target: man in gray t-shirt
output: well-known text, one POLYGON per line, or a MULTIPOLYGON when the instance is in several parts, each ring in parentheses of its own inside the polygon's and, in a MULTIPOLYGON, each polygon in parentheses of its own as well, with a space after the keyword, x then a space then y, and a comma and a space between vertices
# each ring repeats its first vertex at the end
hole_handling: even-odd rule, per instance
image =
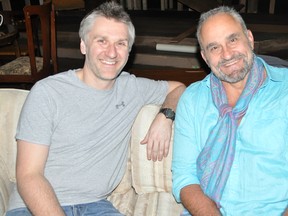
POLYGON ((123 177, 127 160, 128 146, 132 124, 141 107, 146 104, 162 104, 163 110, 156 117, 143 141, 147 146, 147 158, 154 160, 162 160, 163 156, 167 156, 168 152, 172 129, 173 115, 177 102, 185 87, 182 83, 170 81, 158 81, 142 78, 138 78, 126 72, 121 72, 127 61, 135 36, 135 30, 128 15, 121 6, 114 2, 108 2, 103 4, 84 18, 81 23, 79 33, 81 39, 80 48, 86 59, 83 68, 76 70, 70 70, 44 79, 36 83, 31 90, 22 109, 16 136, 18 148, 16 173, 17 179, 17 187, 15 187, 10 200, 7 216, 28 214, 39 215, 69 215, 72 208, 66 207, 80 205, 97 215, 102 215, 103 210, 108 215, 121 215, 106 199, 119 183, 123 177))

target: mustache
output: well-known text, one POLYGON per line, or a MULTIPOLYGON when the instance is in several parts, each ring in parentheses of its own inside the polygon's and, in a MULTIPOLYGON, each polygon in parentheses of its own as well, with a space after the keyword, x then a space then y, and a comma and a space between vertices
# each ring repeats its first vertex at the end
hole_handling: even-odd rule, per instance
POLYGON ((219 61, 218 66, 219 67, 223 66, 223 65, 227 64, 236 60, 243 59, 245 58, 245 55, 240 53, 238 54, 234 54, 231 58, 227 59, 223 59, 219 61))

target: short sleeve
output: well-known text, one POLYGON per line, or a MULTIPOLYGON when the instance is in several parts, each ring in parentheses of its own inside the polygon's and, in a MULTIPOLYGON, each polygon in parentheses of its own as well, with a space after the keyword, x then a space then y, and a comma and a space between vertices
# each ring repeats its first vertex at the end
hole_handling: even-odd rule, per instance
POLYGON ((52 107, 52 103, 50 98, 45 90, 41 84, 36 83, 31 90, 23 106, 20 116, 17 128, 16 137, 17 140, 25 140, 25 141, 37 144, 50 145, 53 123, 53 117, 52 113, 55 107, 52 107))

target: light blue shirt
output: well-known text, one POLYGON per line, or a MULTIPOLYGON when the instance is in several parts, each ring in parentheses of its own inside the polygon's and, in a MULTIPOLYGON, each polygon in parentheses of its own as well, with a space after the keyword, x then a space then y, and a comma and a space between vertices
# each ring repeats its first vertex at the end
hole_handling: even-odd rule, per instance
MULTIPOLYGON (((248 109, 237 130, 235 158, 231 170, 221 201, 221 211, 222 215, 244 216, 280 216, 284 211, 288 205, 288 68, 278 68, 270 66, 263 62, 267 72, 267 77, 265 82, 253 98, 249 105, 248 109)), ((196 160, 219 116, 218 111, 214 105, 212 98, 210 86, 210 74, 204 80, 190 85, 183 94, 178 104, 176 113, 172 168, 173 178, 173 193, 177 201, 181 203, 180 196, 180 190, 184 187, 191 184, 199 184, 196 169, 196 160)))

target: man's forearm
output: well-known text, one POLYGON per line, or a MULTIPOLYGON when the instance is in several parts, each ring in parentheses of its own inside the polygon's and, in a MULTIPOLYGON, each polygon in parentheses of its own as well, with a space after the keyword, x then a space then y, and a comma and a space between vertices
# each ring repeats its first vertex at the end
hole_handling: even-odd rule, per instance
POLYGON ((195 184, 193 185, 189 185, 183 188, 180 193, 181 201, 185 208, 194 216, 201 216, 205 215, 214 216, 220 216, 221 214, 214 201, 212 200, 204 194, 200 186, 195 184))
POLYGON ((63 211, 49 182, 41 175, 35 176, 27 176, 18 178, 17 184, 19 193, 33 215, 38 216, 65 216, 63 211))
POLYGON ((166 108, 170 108, 174 110, 175 111, 178 101, 180 97, 186 88, 187 87, 183 84, 180 84, 172 90, 166 97, 165 101, 163 102, 162 107, 166 108))
MULTIPOLYGON (((141 144, 147 144, 147 159, 155 161, 158 159, 160 161, 168 155, 172 132, 172 126, 175 115, 170 109, 170 114, 164 113, 157 115, 151 124, 149 129, 145 137, 141 142, 141 144)), ((175 112, 178 101, 181 95, 186 88, 185 85, 179 82, 169 81, 169 92, 167 95, 165 100, 162 105, 162 108, 167 108, 171 109, 175 112)))

